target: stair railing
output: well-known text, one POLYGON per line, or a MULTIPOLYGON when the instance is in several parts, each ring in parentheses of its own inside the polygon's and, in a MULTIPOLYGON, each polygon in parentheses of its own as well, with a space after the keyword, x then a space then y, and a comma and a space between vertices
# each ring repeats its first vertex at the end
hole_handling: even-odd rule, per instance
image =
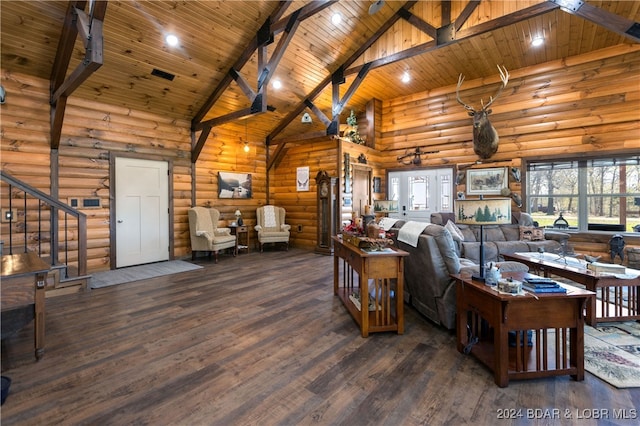
POLYGON ((5 172, 0 170, 0 181, 4 182, 8 191, 0 197, 2 209, 2 232, 0 237, 3 241, 3 254, 11 254, 21 252, 33 251, 43 258, 49 257, 52 267, 57 267, 63 264, 64 270, 64 279, 87 276, 87 228, 86 215, 59 201, 47 194, 19 180, 5 172), (63 259, 60 259, 60 250, 63 254, 63 259), (49 217, 47 226, 47 212, 49 217))

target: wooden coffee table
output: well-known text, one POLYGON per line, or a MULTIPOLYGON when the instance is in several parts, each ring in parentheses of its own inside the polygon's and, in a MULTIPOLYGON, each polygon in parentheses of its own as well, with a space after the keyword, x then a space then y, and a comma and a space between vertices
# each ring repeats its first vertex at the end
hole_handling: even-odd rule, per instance
POLYGON ((603 322, 633 320, 640 320, 640 276, 632 279, 619 279, 613 276, 599 275, 590 270, 553 260, 546 260, 537 253, 526 254, 515 253, 503 255, 504 259, 519 262, 527 265, 532 272, 546 276, 553 274, 570 280, 583 285, 589 290, 596 293, 596 297, 592 298, 587 305, 586 323, 595 327, 598 322, 603 322), (626 301, 624 296, 625 292, 627 294, 626 301))
MULTIPOLYGON (((457 306, 457 348, 459 352, 473 355, 493 371, 495 383, 501 387, 507 387, 510 379, 528 379, 569 374, 577 381, 584 380, 584 305, 595 296, 593 292, 566 285, 567 293, 557 293, 513 295, 500 293, 496 288, 475 280, 468 274, 450 275, 457 280, 456 296, 457 306), (527 338, 527 330, 532 330, 531 346, 527 338), (513 335, 513 346, 510 346, 509 332, 513 335)), ((529 274, 520 272, 504 273, 503 276, 521 280, 529 274)))

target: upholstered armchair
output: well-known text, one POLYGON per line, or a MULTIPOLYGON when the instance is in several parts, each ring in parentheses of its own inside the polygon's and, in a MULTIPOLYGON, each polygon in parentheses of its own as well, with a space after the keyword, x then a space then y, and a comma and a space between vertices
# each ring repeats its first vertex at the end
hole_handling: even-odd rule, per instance
POLYGON ((231 234, 231 229, 217 226, 220 216, 219 211, 213 208, 197 207, 193 207, 188 210, 192 255, 192 259, 195 259, 196 252, 201 251, 207 252, 210 258, 212 251, 215 255, 216 264, 218 260, 218 251, 225 249, 231 248, 235 257, 236 253, 236 236, 231 234))
POLYGON ((270 205, 260 207, 256 210, 257 222, 255 229, 258 235, 258 239, 261 253, 265 243, 285 243, 287 251, 288 247, 290 234, 290 225, 285 224, 285 216, 286 212, 284 208, 270 205))

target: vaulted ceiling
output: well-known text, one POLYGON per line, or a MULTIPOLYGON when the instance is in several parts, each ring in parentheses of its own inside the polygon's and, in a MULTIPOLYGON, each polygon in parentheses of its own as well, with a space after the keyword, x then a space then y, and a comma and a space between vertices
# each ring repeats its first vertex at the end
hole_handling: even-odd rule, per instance
MULTIPOLYGON (((302 133, 324 132, 337 107, 342 123, 351 110, 361 113, 372 98, 385 100, 455 84, 460 73, 471 79, 496 77, 498 64, 512 70, 585 53, 613 45, 640 42, 640 2, 630 1, 527 0, 517 1, 382 1, 378 12, 368 13, 373 1, 146 1, 70 2, 75 10, 65 1, 1 1, 1 66, 6 73, 19 72, 50 80, 60 62, 68 86, 77 85, 69 95, 190 121, 198 139, 211 127, 226 126, 243 133, 248 125, 253 133, 271 144, 302 133), (100 35, 103 51, 98 64, 82 73, 88 57, 87 51, 101 48, 95 37, 100 35), (180 41, 177 47, 167 46, 165 34, 174 33, 180 41), (545 37, 544 46, 531 47, 531 40, 538 35, 545 37), (170 81, 153 74, 154 69, 175 76, 170 81), (304 125, 299 118, 308 111, 314 123, 304 125), (341 24, 333 24, 330 17, 337 12, 342 16, 341 24), (400 78, 406 71, 412 80, 405 84, 400 78), (284 86, 277 90, 271 86, 277 78, 284 86), (70 57, 68 67, 61 58, 66 50, 70 57), (91 9, 99 12, 91 19, 91 9)), ((55 88, 63 82, 59 76, 55 88)))

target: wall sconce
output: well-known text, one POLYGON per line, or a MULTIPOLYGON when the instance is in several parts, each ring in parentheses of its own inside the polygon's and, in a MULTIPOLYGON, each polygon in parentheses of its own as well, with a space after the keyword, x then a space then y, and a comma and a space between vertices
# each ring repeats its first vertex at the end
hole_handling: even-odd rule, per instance
POLYGON ((246 141, 245 140, 243 149, 245 153, 249 153, 250 149, 248 141, 246 141))

